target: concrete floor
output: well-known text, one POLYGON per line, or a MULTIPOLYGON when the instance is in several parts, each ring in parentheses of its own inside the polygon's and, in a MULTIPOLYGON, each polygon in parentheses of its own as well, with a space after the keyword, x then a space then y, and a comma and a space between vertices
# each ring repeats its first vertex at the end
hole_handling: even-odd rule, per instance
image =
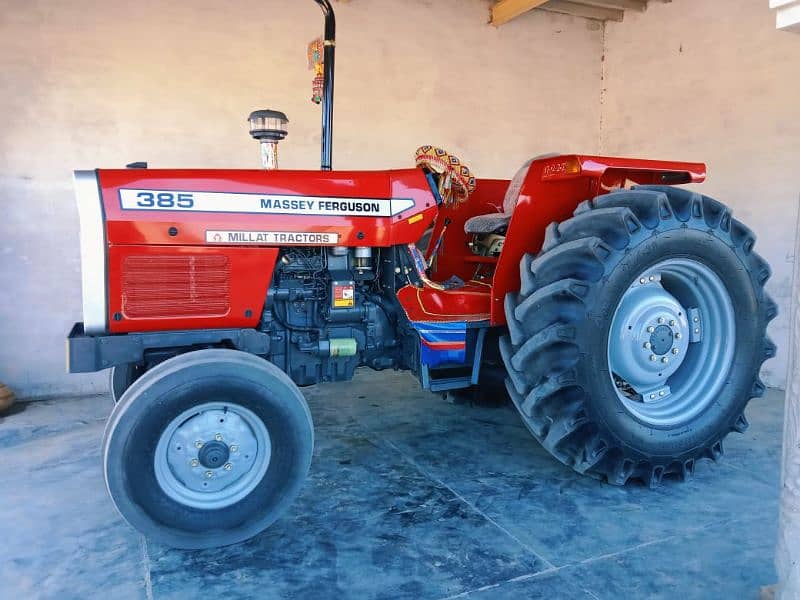
POLYGON ((637 485, 617 488, 577 475, 552 459, 531 439, 512 408, 483 408, 454 405, 421 391, 408 374, 363 372, 351 383, 306 388, 317 431, 315 458, 309 479, 290 513, 257 538, 236 547, 197 552, 176 551, 147 542, 119 518, 105 492, 98 448, 111 400, 100 396, 33 403, 0 421, 0 529, 3 533, 0 569, 2 598, 451 598, 490 599, 503 598, 758 598, 758 588, 775 580, 772 561, 777 522, 778 473, 783 394, 773 390, 749 408, 750 431, 728 438, 726 458, 719 466, 704 460, 690 483, 667 482, 655 492, 637 485))

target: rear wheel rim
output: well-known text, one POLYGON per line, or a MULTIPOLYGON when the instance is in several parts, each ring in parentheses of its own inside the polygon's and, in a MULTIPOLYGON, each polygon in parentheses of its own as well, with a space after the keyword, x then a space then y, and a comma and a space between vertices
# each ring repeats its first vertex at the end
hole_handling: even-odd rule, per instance
POLYGON ((170 421, 160 435, 154 458, 155 475, 159 485, 165 494, 181 504, 195 508, 210 510, 225 508, 245 498, 262 480, 270 463, 271 445, 269 433, 263 421, 249 409, 233 403, 209 402, 188 409, 170 421))
POLYGON ((625 292, 617 305, 609 332, 607 351, 609 371, 618 397, 627 411, 646 424, 658 427, 672 427, 691 422, 714 402, 726 381, 733 361, 736 339, 735 316, 730 295, 720 277, 706 264, 687 258, 676 258, 660 262, 640 274, 625 292))

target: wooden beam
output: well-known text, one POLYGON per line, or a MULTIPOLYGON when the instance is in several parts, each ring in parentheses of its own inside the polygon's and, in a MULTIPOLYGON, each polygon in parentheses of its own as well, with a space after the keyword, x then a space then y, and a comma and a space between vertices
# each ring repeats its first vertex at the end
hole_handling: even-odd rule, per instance
POLYGON ((647 5, 647 0, 572 0, 577 3, 604 8, 609 8, 621 10, 631 10, 641 12, 645 12, 647 5))
POLYGON ((498 0, 491 8, 491 24, 498 26, 510 21, 524 13, 545 4, 548 0, 498 0))
POLYGON ((550 0, 538 8, 544 10, 604 21, 608 20, 621 22, 623 20, 624 12, 623 10, 592 6, 575 1, 565 0, 550 0))

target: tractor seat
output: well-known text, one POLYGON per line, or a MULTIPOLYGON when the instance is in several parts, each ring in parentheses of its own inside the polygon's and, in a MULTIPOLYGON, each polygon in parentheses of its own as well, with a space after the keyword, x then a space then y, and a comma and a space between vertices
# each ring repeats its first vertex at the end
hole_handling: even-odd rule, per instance
POLYGON ((557 153, 550 153, 536 156, 523 164, 510 183, 503 200, 503 212, 498 212, 475 216, 468 219, 464 225, 465 234, 473 234, 504 233, 510 221, 519 198, 521 188, 532 162, 539 159, 547 158, 560 155, 557 153))
POLYGON ((503 212, 499 212, 473 216, 466 221, 464 227, 465 233, 472 234, 482 234, 495 233, 507 228, 518 200, 521 188, 533 159, 531 159, 524 164, 517 172, 511 181, 504 197, 503 204, 503 212))

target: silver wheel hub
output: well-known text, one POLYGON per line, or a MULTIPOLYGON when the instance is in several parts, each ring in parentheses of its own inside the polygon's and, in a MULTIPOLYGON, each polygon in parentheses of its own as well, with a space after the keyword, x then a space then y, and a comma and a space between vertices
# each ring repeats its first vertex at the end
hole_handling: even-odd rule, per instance
POLYGON ((644 402, 664 397, 670 391, 666 383, 667 379, 678 370, 685 358, 689 343, 689 325, 686 309, 668 292, 663 288, 658 274, 640 278, 624 296, 618 308, 609 337, 609 357, 612 370, 640 394, 644 402))
POLYGON ((169 423, 160 436, 154 459, 156 478, 163 491, 174 500, 192 507, 210 509, 223 508, 241 500, 257 486, 266 472, 271 456, 270 438, 263 421, 251 411, 238 405, 222 403, 205 403, 184 412, 169 423))
POLYGON ((613 384, 624 407, 639 419, 653 426, 672 426, 690 421, 712 403, 725 384, 732 364, 736 339, 735 317, 731 298, 723 282, 711 268, 696 260, 685 258, 674 258, 658 263, 637 277, 621 298, 614 313, 608 337, 608 364, 613 384))

